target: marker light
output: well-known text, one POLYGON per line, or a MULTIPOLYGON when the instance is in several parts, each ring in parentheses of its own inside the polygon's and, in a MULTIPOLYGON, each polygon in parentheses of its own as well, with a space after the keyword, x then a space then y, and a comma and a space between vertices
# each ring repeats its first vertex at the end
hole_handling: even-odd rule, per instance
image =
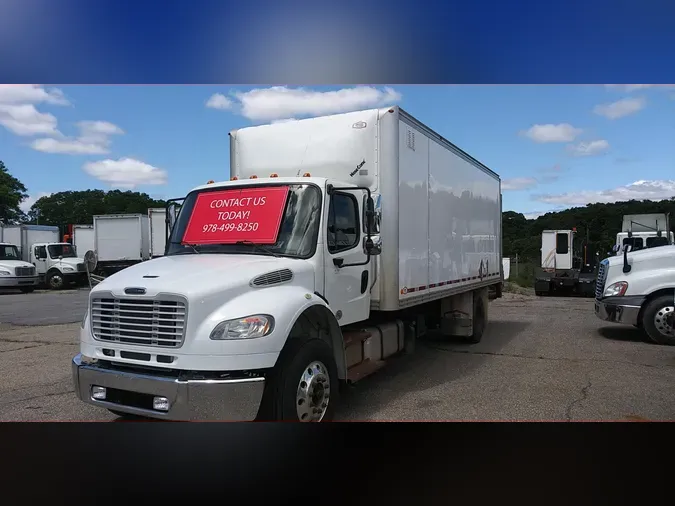
POLYGON ((214 180, 211 180, 207 181, 207 184, 214 184, 215 181, 214 180))
POLYGON ((311 177, 311 174, 308 172, 307 172, 303 174, 303 177, 311 177))
POLYGON ((238 178, 237 176, 234 176, 230 178, 231 181, 235 181, 239 179, 238 178))
POLYGON ((278 177, 278 174, 276 173, 272 173, 270 176, 270 178, 274 178, 278 177))
POLYGON ((252 175, 251 174, 250 179, 257 179, 257 175, 252 175))

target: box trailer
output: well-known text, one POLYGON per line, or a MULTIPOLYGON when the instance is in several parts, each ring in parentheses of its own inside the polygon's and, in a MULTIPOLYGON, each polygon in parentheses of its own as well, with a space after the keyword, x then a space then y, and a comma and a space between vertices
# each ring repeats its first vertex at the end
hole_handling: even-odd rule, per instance
POLYGON ((230 181, 206 184, 189 191, 173 224, 165 256, 129 268, 105 279, 91 291, 89 312, 80 335, 80 354, 73 359, 75 390, 81 400, 116 412, 164 419, 269 420, 325 421, 334 414, 340 384, 355 382, 375 372, 397 353, 414 351, 414 342, 430 328, 443 335, 459 336, 474 344, 482 339, 488 319, 489 290, 501 297, 502 261, 501 185, 499 175, 396 106, 240 129, 230 132, 230 181), (120 398, 119 389, 134 393, 120 398), (136 322, 124 321, 132 312, 136 322))
POLYGON ((148 216, 150 231, 149 230, 150 240, 150 257, 155 258, 164 255, 167 234, 166 215, 166 208, 150 208, 148 211, 148 216))
POLYGON ((132 265, 149 259, 150 255, 149 223, 147 215, 139 214, 112 214, 110 215, 97 215, 93 216, 94 238, 94 249, 97 255, 97 271, 105 275, 111 274, 132 265))
POLYGON ((75 247, 78 254, 82 257, 88 251, 95 250, 95 238, 93 225, 73 225, 72 230, 72 235, 71 237, 72 243, 75 247))

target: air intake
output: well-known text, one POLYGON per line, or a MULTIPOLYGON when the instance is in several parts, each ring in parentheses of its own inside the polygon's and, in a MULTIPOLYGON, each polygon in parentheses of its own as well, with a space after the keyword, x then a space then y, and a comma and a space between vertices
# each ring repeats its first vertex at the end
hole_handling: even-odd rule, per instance
POLYGON ((261 287, 279 284, 291 281, 293 277, 293 272, 289 269, 283 269, 274 271, 264 274, 253 279, 250 284, 254 287, 261 287))

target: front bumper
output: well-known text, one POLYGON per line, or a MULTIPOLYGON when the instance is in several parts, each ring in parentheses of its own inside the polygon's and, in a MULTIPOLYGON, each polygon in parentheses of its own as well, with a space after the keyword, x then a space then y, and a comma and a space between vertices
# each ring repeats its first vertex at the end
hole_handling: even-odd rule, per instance
POLYGON ((630 325, 637 325, 640 311, 645 297, 625 296, 623 297, 608 297, 601 299, 595 299, 595 313, 598 318, 606 321, 630 325))
POLYGON ((136 415, 166 420, 199 421, 250 421, 256 418, 262 398, 265 381, 263 377, 235 379, 181 380, 177 378, 113 369, 100 364, 83 362, 82 355, 79 354, 72 359, 72 373, 76 393, 79 399, 89 404, 113 410, 136 415), (152 409, 152 402, 155 395, 169 399, 170 407, 166 413, 152 409), (92 398, 92 386, 105 387, 109 393, 106 400, 97 400, 92 398))
POLYGON ((39 284, 39 280, 38 276, 26 276, 18 277, 2 276, 0 279, 0 287, 13 287, 36 286, 39 284))

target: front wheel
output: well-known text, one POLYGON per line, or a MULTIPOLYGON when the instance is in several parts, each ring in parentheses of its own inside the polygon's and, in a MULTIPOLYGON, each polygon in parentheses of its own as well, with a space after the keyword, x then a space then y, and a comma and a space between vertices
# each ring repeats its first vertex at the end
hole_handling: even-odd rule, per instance
POLYGON ((321 339, 314 339, 303 341, 292 339, 284 348, 266 387, 258 419, 309 422, 319 422, 332 420, 338 395, 338 384, 337 369, 331 347, 321 339))
POLYGON ((673 321, 675 310, 675 303, 673 299, 673 295, 663 295, 649 302, 645 308, 642 319, 642 326, 651 340, 658 344, 665 345, 675 346, 675 322, 673 321))
POLYGON ((60 272, 50 272, 47 277, 47 284, 50 289, 55 290, 59 290, 64 287, 65 283, 63 276, 60 272))

